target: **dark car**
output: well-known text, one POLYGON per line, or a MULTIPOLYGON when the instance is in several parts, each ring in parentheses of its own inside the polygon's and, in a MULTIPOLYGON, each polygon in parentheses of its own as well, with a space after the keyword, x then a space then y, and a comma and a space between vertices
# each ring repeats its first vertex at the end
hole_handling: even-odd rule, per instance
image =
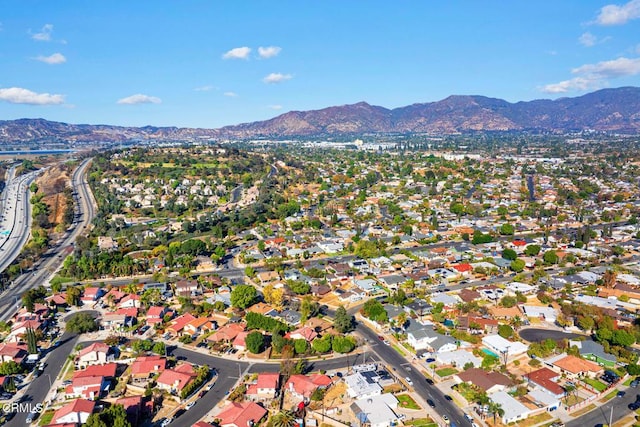
POLYGON ((426 382, 430 385, 433 385, 434 384, 433 380, 429 378, 425 378, 426 382))
POLYGON ((429 399, 427 399, 427 402, 430 407, 435 408, 435 402, 434 404, 433 400, 429 399))
POLYGON ((447 401, 451 401, 453 400, 451 396, 447 395, 444 395, 444 397, 447 401))
POLYGON ((187 411, 183 408, 181 408, 174 414, 174 418, 177 418, 184 414, 187 411))
POLYGON ((628 405, 628 408, 633 411, 640 409, 640 403, 638 402, 633 402, 628 405))
POLYGON ((200 398, 204 397, 207 392, 207 390, 203 390, 198 394, 198 398, 200 398))

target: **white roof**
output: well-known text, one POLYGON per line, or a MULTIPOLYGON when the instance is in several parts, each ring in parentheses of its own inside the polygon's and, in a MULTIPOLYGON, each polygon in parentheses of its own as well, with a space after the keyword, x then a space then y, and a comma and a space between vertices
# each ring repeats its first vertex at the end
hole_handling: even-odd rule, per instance
POLYGON ((546 306, 535 306, 523 305, 521 307, 526 315, 529 317, 539 317, 544 316, 545 320, 552 323, 556 320, 557 316, 557 312, 554 308, 546 306))
POLYGON ((382 392, 382 388, 379 384, 375 383, 369 383, 364 376, 359 373, 356 373, 345 377, 344 380, 348 387, 348 393, 350 396, 355 398, 363 396, 370 396, 375 394, 379 394, 382 392))
POLYGON ((524 283, 520 282, 512 282, 508 284, 507 283, 507 288, 510 290, 514 292, 520 292, 524 293, 534 291, 535 287, 529 284, 524 283))
POLYGON ((440 353, 437 354, 437 359, 441 364, 447 365, 455 363, 456 366, 461 367, 465 366, 468 363, 473 363, 474 367, 478 367, 482 364, 482 360, 471 353, 471 352, 463 350, 455 350, 455 351, 440 353))
POLYGON ((533 400, 542 404, 545 406, 559 405, 560 400, 546 391, 537 388, 527 394, 533 399, 533 400))
POLYGON ((489 396, 492 401, 501 405, 502 409, 504 410, 504 414, 503 419, 508 420, 522 416, 531 412, 528 408, 504 391, 500 391, 489 395, 489 396))
POLYGON ((358 400, 354 402, 366 415, 367 418, 371 425, 379 425, 389 423, 398 419, 398 417, 393 410, 393 409, 397 408, 398 402, 396 397, 389 393, 384 394, 367 398, 358 400))
POLYGON ((515 355, 523 353, 527 351, 528 346, 522 343, 518 342, 513 342, 506 339, 498 335, 489 335, 482 338, 483 344, 490 347, 495 350, 501 353, 505 353, 505 352, 509 355, 515 355))

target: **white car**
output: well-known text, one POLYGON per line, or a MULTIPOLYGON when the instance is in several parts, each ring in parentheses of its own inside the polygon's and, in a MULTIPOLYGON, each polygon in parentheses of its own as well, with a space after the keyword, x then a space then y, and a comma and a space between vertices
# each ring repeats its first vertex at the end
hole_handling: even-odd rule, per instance
POLYGON ((405 380, 409 386, 413 386, 413 384, 412 380, 408 377, 406 377, 405 380))
POLYGON ((193 401, 189 403, 185 406, 185 410, 189 410, 190 409, 195 405, 195 401, 193 401))

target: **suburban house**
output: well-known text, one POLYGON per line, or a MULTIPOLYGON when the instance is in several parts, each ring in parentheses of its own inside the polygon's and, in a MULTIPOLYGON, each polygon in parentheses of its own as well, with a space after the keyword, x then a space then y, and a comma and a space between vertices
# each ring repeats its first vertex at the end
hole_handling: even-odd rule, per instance
POLYGON ((0 363, 11 361, 21 364, 26 358, 28 355, 27 346, 26 344, 4 343, 0 343, 0 363))
POLYGON ((107 391, 109 384, 103 376, 87 376, 83 377, 78 377, 73 379, 71 384, 66 387, 65 392, 66 397, 69 398, 79 397, 90 400, 95 400, 99 398, 103 392, 107 391))
POLYGON ((208 341, 215 342, 232 342, 237 336, 237 335, 245 330, 245 326, 243 324, 235 323, 228 323, 220 328, 214 333, 207 338, 208 341))
POLYGON ((595 377, 605 369, 599 365, 591 361, 585 360, 575 356, 565 354, 561 354, 542 361, 547 365, 570 378, 589 377, 595 377))
POLYGON ((476 368, 471 368, 454 375, 454 379, 459 383, 469 383, 488 393, 492 393, 505 390, 514 386, 514 385, 510 378, 498 372, 488 372, 482 369, 476 368))
POLYGON ((498 335, 489 335, 482 338, 482 344, 497 355, 502 357, 507 356, 516 356, 524 353, 528 350, 528 346, 520 342, 512 342, 498 335))
POLYGON ((267 414, 267 410, 261 406, 253 402, 244 402, 238 403, 230 401, 216 417, 220 420, 219 425, 221 427, 246 427, 258 424, 261 419, 267 414))
POLYGON ((102 365, 92 365, 88 366, 83 370, 79 370, 74 372, 73 379, 77 378, 93 376, 101 376, 107 379, 112 379, 116 377, 117 369, 118 365, 115 363, 109 363, 102 365))
POLYGON ((416 351, 423 350, 427 350, 433 352, 444 352, 457 350, 458 346, 456 340, 449 336, 442 335, 434 330, 432 325, 423 325, 410 319, 405 328, 407 335, 407 341, 416 351))
POLYGON ((304 327, 300 328, 286 334, 285 337, 291 339, 304 339, 308 342, 313 341, 318 335, 311 327, 304 327))
POLYGON ((548 368, 545 367, 530 373, 525 376, 529 384, 536 388, 539 388, 559 399, 565 396, 566 392, 557 382, 561 376, 560 374, 548 368))
POLYGON ((52 424, 80 425, 86 423, 89 416, 93 413, 96 403, 93 401, 82 399, 77 399, 66 404, 56 411, 51 421, 52 424))
POLYGON ((187 385, 190 382, 197 376, 191 364, 183 364, 173 369, 165 369, 156 380, 157 387, 163 390, 166 390, 174 394, 179 394, 187 385))
POLYGON ((158 306, 152 306, 147 310, 146 317, 146 323, 151 326, 162 322, 165 315, 167 311, 166 307, 158 306))
POLYGON ((113 362, 115 358, 108 345, 101 342, 97 342, 91 344, 80 351, 75 359, 76 369, 83 369, 90 365, 104 364, 108 362, 113 362))
POLYGON ((350 397, 356 399, 363 399, 377 396, 382 394, 382 387, 372 378, 366 376, 359 372, 354 373, 343 378, 347 386, 347 392, 350 397))
POLYGON ((280 373, 259 373, 256 382, 247 386, 246 396, 252 400, 270 400, 274 399, 279 385, 279 381, 280 373))
POLYGON ((173 320, 169 326, 168 326, 167 330, 174 335, 183 335, 185 326, 197 318, 189 313, 186 313, 173 320))
POLYGON ((132 363, 130 367, 131 374, 134 379, 147 379, 157 373, 164 371, 166 368, 166 359, 161 356, 145 356, 136 358, 132 363))
POLYGON ((398 406, 398 401, 393 394, 387 393, 358 400, 352 403, 350 407, 356 418, 359 419, 371 427, 389 427, 399 425, 400 418, 395 412, 398 406))
POLYGON ((489 395, 490 399, 501 406, 505 414, 501 418, 501 420, 504 425, 528 418, 529 415, 537 409, 529 409, 505 391, 499 391, 489 395))
POLYGON ((327 388, 332 382, 328 376, 320 374, 314 374, 306 375, 297 374, 291 375, 285 386, 285 390, 291 393, 295 398, 302 399, 308 399, 315 390, 319 388, 327 388))
POLYGON ((183 329, 183 334, 188 334, 192 336, 196 336, 201 334, 215 329, 216 323, 205 317, 198 317, 185 325, 183 329))

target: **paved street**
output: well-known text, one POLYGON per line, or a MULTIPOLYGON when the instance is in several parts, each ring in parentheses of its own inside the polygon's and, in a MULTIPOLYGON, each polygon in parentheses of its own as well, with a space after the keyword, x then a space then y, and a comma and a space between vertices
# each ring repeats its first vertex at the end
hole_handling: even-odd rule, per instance
POLYGON ((631 411, 628 407, 629 404, 635 401, 638 395, 637 389, 629 388, 625 396, 621 398, 615 397, 607 403, 584 415, 574 420, 567 423, 567 427, 593 427, 599 424, 602 425, 609 424, 609 419, 611 415, 611 409, 613 406, 613 415, 612 419, 614 423, 630 413, 631 411))

